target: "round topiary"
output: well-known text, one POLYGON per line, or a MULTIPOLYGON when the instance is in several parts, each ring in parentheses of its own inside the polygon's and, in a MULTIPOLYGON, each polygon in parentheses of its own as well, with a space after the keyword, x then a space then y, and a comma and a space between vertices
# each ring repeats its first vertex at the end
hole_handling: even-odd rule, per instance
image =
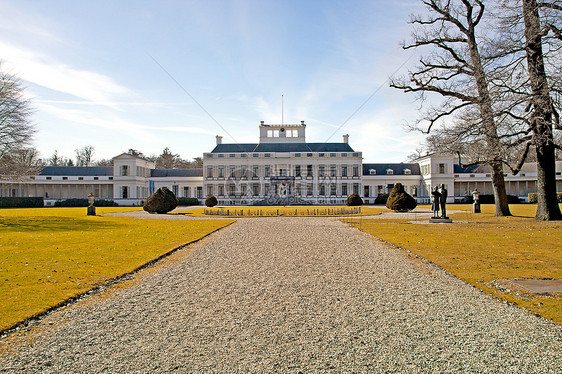
POLYGON ((217 205, 218 203, 218 202, 215 196, 211 195, 207 197, 205 201, 205 205, 208 207, 213 207, 217 205))
POLYGON ((358 206, 363 205, 363 201, 359 195, 354 193, 350 195, 349 195, 346 202, 347 206, 358 206))
POLYGON ((177 207, 178 201, 174 193, 166 187, 160 188, 147 198, 143 205, 144 210, 150 213, 164 214, 169 212, 177 207))
POLYGON ((396 183, 391 192, 386 203, 387 208, 395 211, 404 212, 412 210, 417 206, 417 202, 412 196, 405 192, 404 187, 401 183, 396 183))

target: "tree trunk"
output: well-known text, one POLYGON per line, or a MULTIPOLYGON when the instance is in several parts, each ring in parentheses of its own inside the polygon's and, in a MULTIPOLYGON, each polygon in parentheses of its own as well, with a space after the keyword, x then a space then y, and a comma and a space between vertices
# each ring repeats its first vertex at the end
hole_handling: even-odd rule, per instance
POLYGON ((494 193, 495 205, 495 216, 511 216, 510 207, 509 209, 507 194, 506 190, 503 170, 503 166, 501 162, 496 161, 489 164, 492 168, 492 185, 494 193))
POLYGON ((537 207, 536 218, 542 220, 562 220, 562 214, 557 201, 556 190, 555 150, 554 145, 552 125, 553 108, 546 76, 543 57, 541 30, 538 8, 536 0, 523 0, 523 11, 525 27, 526 53, 529 76, 532 92, 532 100, 533 110, 531 122, 534 135, 537 158, 537 207))

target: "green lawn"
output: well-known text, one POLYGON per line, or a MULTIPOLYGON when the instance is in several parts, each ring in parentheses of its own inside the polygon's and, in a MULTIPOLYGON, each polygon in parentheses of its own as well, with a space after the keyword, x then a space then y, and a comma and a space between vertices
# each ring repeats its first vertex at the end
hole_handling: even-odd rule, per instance
POLYGON ((562 279, 562 222, 546 222, 534 220, 537 205, 510 205, 514 217, 494 217, 494 205, 484 205, 482 214, 473 214, 468 212, 469 206, 450 205, 449 210, 465 210, 466 212, 449 215, 456 222, 467 222, 445 225, 413 224, 405 220, 363 220, 351 219, 346 221, 366 232, 405 249, 438 265, 463 280, 486 292, 508 301, 516 303, 535 312, 562 324, 562 295, 540 296, 517 294, 513 291, 505 292, 493 287, 489 282, 518 278, 549 278, 562 279))
POLYGON ((47 309, 68 298, 88 290, 100 283, 130 271, 168 252, 176 247, 200 238, 207 234, 232 222, 231 220, 192 220, 186 221, 154 220, 98 215, 103 213, 132 210, 129 208, 108 208, 96 208, 98 216, 86 216, 86 208, 0 209, 0 296, 0 331, 22 320, 47 309))

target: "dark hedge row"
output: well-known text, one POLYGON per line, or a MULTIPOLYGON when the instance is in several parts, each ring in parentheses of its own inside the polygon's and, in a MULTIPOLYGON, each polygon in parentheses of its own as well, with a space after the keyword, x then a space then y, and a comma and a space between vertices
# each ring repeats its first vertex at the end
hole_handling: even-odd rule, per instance
POLYGON ((0 197, 0 208, 27 208, 44 207, 44 201, 42 197, 0 197))
MULTIPOLYGON (((538 202, 538 198, 536 193, 529 193, 528 196, 528 202, 531 203, 536 203, 538 202)), ((557 201, 560 203, 562 203, 562 192, 557 192, 557 201)))
POLYGON ((196 198, 194 198, 182 197, 178 199, 178 205, 181 206, 188 206, 199 205, 199 200, 196 198))
MULTIPOLYGON (((59 200, 55 202, 55 207, 89 207, 88 199, 67 199, 65 200, 59 200)), ((106 207, 117 206, 119 205, 112 200, 96 199, 93 206, 100 207, 106 207)))

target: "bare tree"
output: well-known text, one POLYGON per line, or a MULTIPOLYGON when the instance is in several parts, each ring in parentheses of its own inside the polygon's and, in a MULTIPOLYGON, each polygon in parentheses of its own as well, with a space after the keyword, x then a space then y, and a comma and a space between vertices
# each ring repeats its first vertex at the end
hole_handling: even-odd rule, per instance
POLYGON ((93 146, 85 146, 83 147, 75 150, 76 160, 76 166, 86 167, 91 166, 93 159, 93 155, 95 151, 93 146))
POLYGON ((431 53, 420 60, 420 66, 409 73, 409 80, 404 79, 392 80, 391 86, 407 92, 417 93, 423 104, 428 94, 435 93, 443 98, 439 106, 426 106, 426 111, 415 127, 427 133, 431 131, 435 124, 442 123, 445 119, 461 120, 477 133, 479 153, 483 158, 472 162, 489 164, 492 170, 492 183, 496 205, 496 215, 501 216, 511 215, 508 204, 503 171, 502 136, 498 131, 494 103, 488 81, 485 61, 478 46, 482 39, 477 36, 476 30, 482 22, 485 14, 485 6, 481 0, 423 0, 429 11, 429 17, 414 17, 411 22, 415 28, 412 36, 413 40, 411 44, 403 44, 405 49, 425 47, 432 48, 431 53))
POLYGON ((14 150, 4 157, 3 161, 0 164, 0 175, 4 180, 15 181, 20 180, 25 176, 35 175, 38 174, 42 166, 41 160, 39 159, 37 150, 32 148, 19 148, 21 149, 14 150))
POLYGON ((21 160, 21 154, 28 152, 30 143, 35 130, 31 123, 32 110, 30 101, 24 95, 24 89, 20 79, 13 75, 2 70, 2 67, 0 63, 0 159, 1 179, 20 179, 25 176, 36 174, 38 169, 29 165, 24 165, 20 162, 15 160, 21 160))
POLYGON ((68 158, 65 157, 58 154, 58 150, 55 150, 53 154, 46 160, 46 164, 50 166, 74 166, 72 159, 68 158))

